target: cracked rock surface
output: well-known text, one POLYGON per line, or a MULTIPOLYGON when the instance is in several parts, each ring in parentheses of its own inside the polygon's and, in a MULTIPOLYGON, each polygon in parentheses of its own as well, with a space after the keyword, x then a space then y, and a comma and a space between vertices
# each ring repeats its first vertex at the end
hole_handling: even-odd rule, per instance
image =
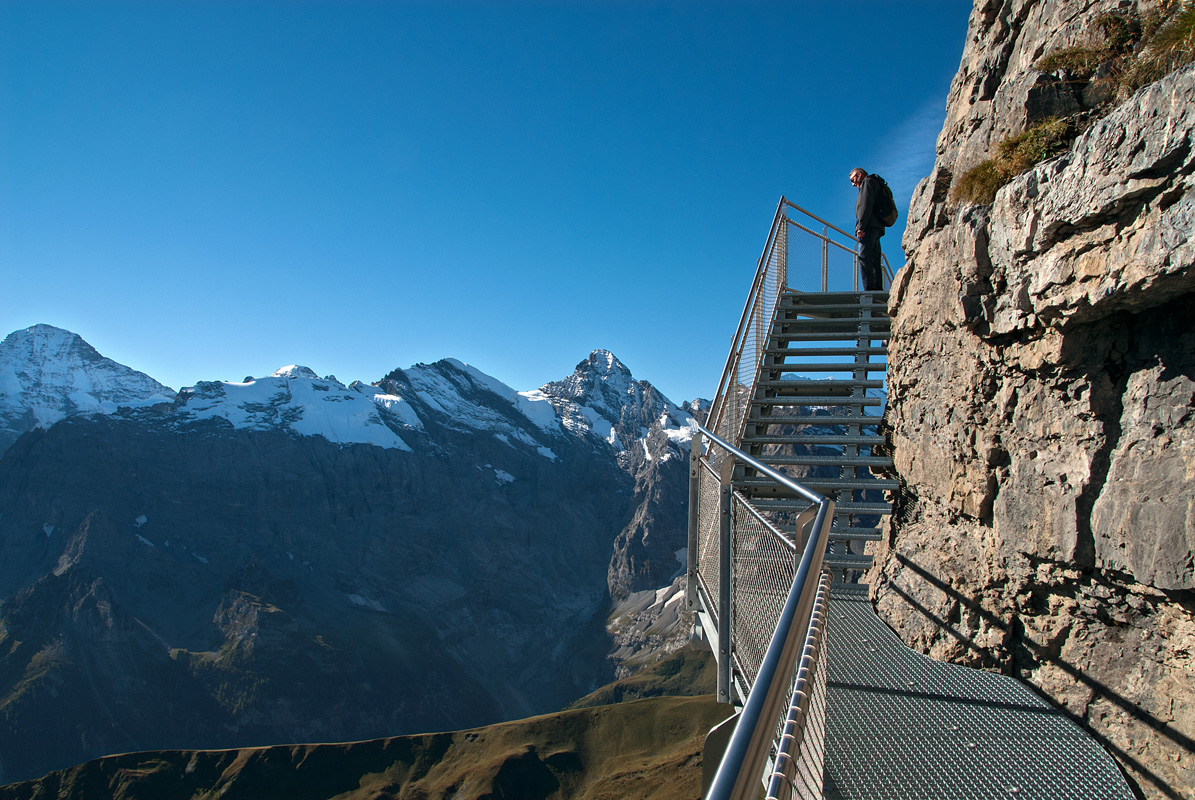
POLYGON ((960 206, 949 201, 949 186, 1005 137, 1032 125, 1041 102, 1041 75, 1032 66, 1044 53, 1081 42, 1084 20, 1126 4, 1111 2, 979 2, 971 17, 967 46, 951 91, 935 169, 914 194, 904 246, 909 259, 893 287, 887 425, 902 489, 870 579, 878 612, 911 645, 935 657, 1020 676, 1064 708, 1116 758, 1145 797, 1195 797, 1195 244, 1195 64, 1142 89, 1085 131, 1068 152, 1033 168, 1000 190, 992 207, 960 206))

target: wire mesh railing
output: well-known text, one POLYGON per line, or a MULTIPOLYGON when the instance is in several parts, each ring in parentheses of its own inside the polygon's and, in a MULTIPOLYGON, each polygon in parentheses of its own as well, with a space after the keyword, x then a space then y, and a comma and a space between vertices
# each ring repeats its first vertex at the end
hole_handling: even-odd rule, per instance
POLYGON ((777 739, 776 753, 768 779, 765 800, 824 800, 824 770, 826 743, 828 654, 826 650, 826 627, 831 577, 829 571, 822 571, 807 635, 795 677, 788 711, 777 739))
POLYGON ((775 632, 775 621, 779 619, 795 575, 799 553, 794 543, 758 512, 743 495, 736 492, 732 494, 732 585, 734 589, 731 607, 732 656, 736 669, 747 686, 753 685, 769 644, 775 632))
MULTIPOLYGON (((806 291, 859 291, 858 241, 854 236, 781 197, 764 249, 757 263, 757 269, 707 420, 707 428, 737 447, 740 443, 753 392, 778 302, 785 289, 799 289, 806 291)), ((885 256, 883 260, 884 286, 890 285, 894 275, 885 256)))
POLYGON ((701 588, 706 594, 712 608, 717 608, 720 602, 719 561, 719 510, 721 482, 718 472, 704 459, 698 463, 697 474, 699 506, 696 560, 697 570, 695 574, 697 581, 690 581, 690 587, 694 589, 701 588))
POLYGON ((764 250, 757 264, 757 271, 742 314, 706 425, 724 439, 737 445, 741 440, 741 432, 776 306, 787 283, 788 228, 783 212, 786 200, 781 198, 764 250))
POLYGON ((808 784, 820 772, 824 749, 824 671, 821 705, 815 703, 823 640, 820 630, 819 588, 825 585, 822 568, 835 504, 742 452, 702 426, 693 442, 690 498, 699 506, 690 523, 689 606, 704 616, 703 627, 710 631, 717 654, 719 698, 728 703, 737 697, 743 703, 738 721, 706 798, 755 798, 770 762, 786 785, 808 784), (731 487, 735 476, 744 466, 813 504, 795 520, 796 541, 731 487))

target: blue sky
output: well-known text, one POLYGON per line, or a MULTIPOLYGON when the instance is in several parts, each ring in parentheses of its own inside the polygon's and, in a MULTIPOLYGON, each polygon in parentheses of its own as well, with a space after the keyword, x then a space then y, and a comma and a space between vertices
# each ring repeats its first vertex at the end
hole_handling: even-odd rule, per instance
POLYGON ((947 92, 964 45, 970 5, 962 0, 804 2, 571 0, 440 2, 62 2, 6 0, 0 11, 0 335, 43 322, 76 331, 104 354, 176 388, 203 380, 241 380, 296 362, 343 380, 375 381, 394 368, 454 356, 522 391, 565 376, 595 348, 606 348, 676 402, 713 393, 780 195, 848 229, 853 225, 854 192, 846 175, 856 165, 887 177, 903 217, 882 241, 887 257, 899 266, 904 210, 915 185, 931 168, 947 92))

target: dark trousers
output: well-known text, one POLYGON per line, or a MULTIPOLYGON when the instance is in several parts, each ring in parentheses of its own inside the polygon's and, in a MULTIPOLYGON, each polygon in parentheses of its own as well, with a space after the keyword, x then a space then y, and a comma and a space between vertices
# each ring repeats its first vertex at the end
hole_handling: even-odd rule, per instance
POLYGON ((884 230, 877 228, 867 228, 861 241, 860 271, 864 291, 881 291, 883 287, 880 240, 884 230))

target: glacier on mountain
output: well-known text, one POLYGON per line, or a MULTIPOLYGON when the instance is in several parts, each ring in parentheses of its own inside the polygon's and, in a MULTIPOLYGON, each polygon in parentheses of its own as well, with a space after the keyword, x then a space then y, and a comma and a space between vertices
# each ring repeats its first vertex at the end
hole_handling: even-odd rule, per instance
POLYGON ((413 412, 401 397, 386 395, 378 402, 378 388, 357 382, 347 387, 331 377, 320 379, 310 368, 291 366, 278 370, 270 376, 241 383, 209 381, 181 390, 175 405, 175 416, 179 422, 221 418, 237 429, 271 430, 284 428, 298 435, 319 436, 337 444, 370 444, 385 448, 412 450, 393 428, 408 425, 413 412))

